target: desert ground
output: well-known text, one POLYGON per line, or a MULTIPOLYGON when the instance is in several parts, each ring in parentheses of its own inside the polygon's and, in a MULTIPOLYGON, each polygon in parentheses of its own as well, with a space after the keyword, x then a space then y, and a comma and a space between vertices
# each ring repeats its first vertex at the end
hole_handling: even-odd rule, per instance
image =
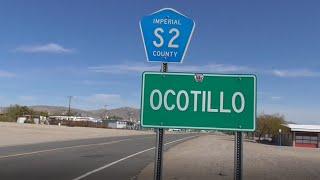
MULTIPOLYGON (((228 136, 206 135, 181 143, 165 152, 163 170, 163 179, 168 180, 205 180, 214 179, 229 180, 233 179, 234 151, 234 145, 233 136, 228 136)), ((250 180, 264 179, 265 180, 311 180, 320 179, 320 153, 319 149, 284 147, 260 144, 246 141, 244 145, 243 179, 250 180)), ((139 180, 149 180, 153 178, 153 162, 143 170, 138 177, 139 180)))
POLYGON ((97 128, 73 127, 60 126, 48 125, 24 124, 11 123, 1 122, 0 125, 0 147, 16 145, 32 144, 46 142, 61 141, 81 139, 86 139, 104 137, 126 136, 137 135, 143 135, 152 134, 152 132, 139 131, 129 130, 107 129, 97 128))

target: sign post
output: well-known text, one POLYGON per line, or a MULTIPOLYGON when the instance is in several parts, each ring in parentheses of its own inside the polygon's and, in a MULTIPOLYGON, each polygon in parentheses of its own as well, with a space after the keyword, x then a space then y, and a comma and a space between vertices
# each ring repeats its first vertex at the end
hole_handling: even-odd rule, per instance
MULTIPOLYGON (((163 62, 161 70, 164 74, 167 72, 168 64, 166 63, 173 62, 171 63, 177 62, 181 63, 184 58, 188 46, 194 29, 195 24, 193 20, 192 20, 175 10, 170 8, 164 8, 150 15, 143 17, 140 23, 140 27, 144 45, 145 50, 147 58, 149 62, 163 62)), ((156 157, 154 169, 154 180, 162 180, 162 165, 163 147, 163 143, 164 129, 160 127, 157 128, 156 153, 156 157)))
POLYGON ((154 176, 154 180, 161 180, 162 178, 163 159, 163 145, 164 129, 162 128, 158 128, 156 134, 156 144, 155 155, 154 176))
POLYGON ((242 176, 243 158, 243 139, 242 132, 236 131, 238 132, 235 132, 235 148, 234 159, 235 157, 234 164, 234 179, 237 180, 242 180, 242 176))
MULTIPOLYGON (((155 157, 154 174, 154 180, 161 180, 162 178, 163 159, 163 145, 164 129, 162 128, 158 128, 156 132, 156 142, 155 157)), ((168 68, 168 64, 166 63, 162 63, 162 66, 161 71, 163 72, 167 72, 168 68)))

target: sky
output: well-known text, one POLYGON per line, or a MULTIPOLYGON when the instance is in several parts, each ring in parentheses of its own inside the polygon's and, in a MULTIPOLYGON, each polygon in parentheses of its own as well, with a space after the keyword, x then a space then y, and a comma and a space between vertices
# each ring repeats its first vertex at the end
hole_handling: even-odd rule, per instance
POLYGON ((232 1, 228 0, 214 1, 173 1, 97 0, 86 1, 82 0, 41 0, 1 0, 0 5, 0 106, 4 107, 12 104, 31 105, 47 105, 68 106, 68 96, 73 96, 72 107, 87 109, 98 109, 108 105, 108 109, 125 106, 140 107, 141 75, 142 71, 159 71, 161 63, 147 63, 138 21, 144 16, 166 7, 173 8, 194 20, 196 25, 186 56, 182 64, 169 64, 169 71, 220 73, 255 73, 258 79, 258 113, 278 113, 285 116, 286 120, 302 124, 320 124, 320 18, 320 2, 311 0, 307 1, 283 0, 255 1, 232 1))

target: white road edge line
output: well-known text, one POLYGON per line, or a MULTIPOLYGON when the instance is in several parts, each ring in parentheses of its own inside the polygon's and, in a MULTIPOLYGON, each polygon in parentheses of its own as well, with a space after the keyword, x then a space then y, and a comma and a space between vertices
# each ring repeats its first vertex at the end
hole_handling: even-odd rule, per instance
POLYGON ((126 138, 128 139, 125 139, 113 141, 102 143, 96 143, 90 144, 78 145, 65 147, 49 149, 45 150, 36 151, 24 153, 8 155, 4 156, 0 156, 0 159, 2 159, 6 158, 22 156, 36 154, 41 153, 54 151, 61 150, 76 148, 92 146, 106 145, 118 143, 120 142, 132 140, 133 139, 126 138))
MULTIPOLYGON (((73 180, 80 180, 88 176, 104 169, 112 166, 118 163, 133 157, 148 151, 155 149, 155 147, 151 147, 153 148, 146 149, 136 153, 130 155, 126 157, 120 159, 116 161, 110 163, 98 168, 88 172, 76 178, 72 179, 73 180)), ((164 145, 168 145, 173 143, 181 141, 195 137, 197 136, 190 136, 188 137, 187 137, 172 141, 164 144, 164 145)))

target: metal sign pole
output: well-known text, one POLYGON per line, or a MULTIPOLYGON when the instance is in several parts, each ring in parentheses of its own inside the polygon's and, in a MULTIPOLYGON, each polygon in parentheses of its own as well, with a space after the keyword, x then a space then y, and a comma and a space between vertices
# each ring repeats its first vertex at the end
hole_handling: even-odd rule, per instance
MULTIPOLYGON (((159 128, 157 129, 156 142, 155 157, 154 174, 154 180, 160 180, 162 179, 162 175, 163 159, 163 144, 164 130, 163 128, 159 128)), ((167 63, 163 63, 161 69, 162 72, 167 72, 168 70, 168 65, 167 63)))
POLYGON ((158 129, 157 130, 156 148, 155 153, 156 151, 155 158, 154 175, 154 180, 161 180, 162 178, 162 168, 163 162, 163 141, 164 129, 162 128, 160 128, 158 129))
POLYGON ((236 133, 235 131, 235 150, 234 171, 234 179, 237 180, 242 180, 242 175, 243 157, 243 139, 242 132, 237 131, 236 133))

